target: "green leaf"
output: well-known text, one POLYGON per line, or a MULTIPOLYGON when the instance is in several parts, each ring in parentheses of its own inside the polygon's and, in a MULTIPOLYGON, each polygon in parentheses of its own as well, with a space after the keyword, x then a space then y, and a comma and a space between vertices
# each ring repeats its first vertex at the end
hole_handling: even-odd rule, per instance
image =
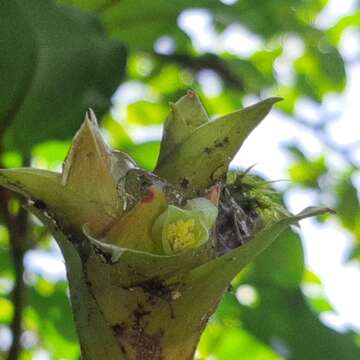
POLYGON ((321 295, 317 295, 319 296, 307 296, 307 299, 309 303, 314 310, 315 312, 320 313, 330 311, 334 311, 334 309, 333 307, 325 297, 321 295))
POLYGON ((191 347, 196 343, 205 324, 233 277, 275 240, 278 235, 291 224, 307 217, 317 215, 327 211, 329 209, 308 208, 296 216, 288 217, 267 227, 250 241, 246 244, 222 256, 201 264, 199 256, 204 249, 200 247, 195 250, 172 256, 158 256, 125 249, 118 251, 117 262, 104 264, 97 256, 91 256, 88 261, 87 272, 92 285, 93 291, 103 314, 110 324, 122 324, 126 330, 130 326, 127 313, 119 310, 125 308, 134 311, 139 307, 148 311, 146 319, 154 331, 160 327, 163 331, 162 341, 165 351, 175 358, 185 352, 191 352, 191 347), (177 320, 176 327, 167 321, 169 302, 174 316, 177 320), (159 300, 156 306, 149 301, 149 296, 159 300), (125 291, 130 288, 130 292, 125 291))
POLYGON ((300 286, 304 270, 304 256, 300 238, 299 235, 287 228, 278 238, 276 242, 262 253, 257 259, 254 265, 254 270, 257 274, 257 281, 264 283, 272 282, 275 286, 293 288, 300 286))
MULTIPOLYGON (((151 229, 153 224, 156 219, 167 207, 167 200, 164 192, 158 186, 151 186, 147 188, 147 192, 133 208, 126 212, 113 223, 105 236, 106 242, 110 242, 121 247, 151 252, 157 252, 157 244, 156 244, 151 235, 151 229)), ((129 196, 135 196, 133 193, 129 196)))
POLYGON ((121 2, 116 3, 112 6, 105 6, 101 14, 102 20, 108 32, 132 48, 137 49, 153 50, 153 44, 161 35, 165 34, 178 36, 182 32, 178 27, 174 25, 180 12, 187 7, 193 5, 193 2, 189 0, 176 0, 169 2, 165 0, 159 0, 150 4, 147 0, 139 0, 135 3, 130 0, 126 0, 121 2))
POLYGON ((118 191, 117 184, 119 179, 125 176, 128 170, 135 167, 133 161, 125 154, 118 151, 112 151, 103 140, 94 114, 90 109, 79 131, 75 136, 70 150, 63 167, 63 174, 42 170, 38 170, 30 168, 6 169, 0 169, 0 184, 35 201, 36 206, 49 210, 56 219, 61 221, 63 226, 68 229, 71 227, 81 232, 84 225, 88 225, 94 233, 99 234, 109 225, 115 222, 124 209, 124 199, 118 191))
POLYGON ((346 80, 345 65, 338 50, 326 43, 323 43, 321 49, 310 46, 306 53, 295 61, 294 65, 296 72, 296 86, 299 92, 310 97, 319 103, 326 93, 331 91, 340 92, 344 90, 346 80))
POLYGON ((211 284, 206 284, 208 296, 210 292, 216 293, 233 279, 238 272, 240 271, 258 255, 270 245, 278 236, 282 232, 288 227, 293 224, 296 224, 299 220, 328 212, 332 212, 332 210, 325 208, 318 208, 310 207, 307 208, 297 215, 285 217, 282 219, 268 226, 257 234, 254 239, 222 256, 212 260, 205 264, 195 270, 191 277, 192 278, 191 282, 194 281, 198 282, 200 278, 205 279, 213 274, 218 274, 212 277, 213 279, 211 284))
POLYGON ((67 293, 67 284, 63 282, 59 282, 54 284, 47 281, 41 278, 37 278, 34 286, 29 289, 28 294, 28 303, 25 316, 26 321, 33 323, 36 327, 35 331, 37 332, 42 342, 51 352, 53 357, 60 358, 66 358, 75 359, 79 354, 79 348, 77 336, 75 332, 72 315, 69 304, 67 293))
MULTIPOLYGON (((237 152, 246 138, 251 132, 269 112, 273 104, 282 99, 279 98, 269 98, 245 109, 220 117, 212 121, 205 123, 200 107, 197 105, 197 113, 202 125, 197 121, 188 128, 186 127, 180 134, 179 140, 177 137, 170 142, 165 132, 164 140, 167 147, 161 151, 166 155, 161 156, 155 170, 156 174, 166 179, 173 184, 182 187, 185 192, 189 195, 194 195, 198 191, 203 191, 225 176, 230 162, 237 152)), ((172 128, 168 123, 168 127, 172 128)))
POLYGON ((303 281, 305 284, 318 285, 318 286, 322 285, 322 282, 318 275, 308 269, 305 269, 303 276, 303 281))
POLYGON ((113 148, 115 148, 123 150, 128 148, 134 146, 134 143, 127 132, 124 126, 115 120, 111 114, 111 112, 102 118, 101 124, 102 128, 106 130, 109 135, 110 135, 109 142, 113 148))
MULTIPOLYGON (((155 336, 161 328, 162 337, 160 341, 163 357, 180 358, 184 353, 192 354, 202 330, 232 278, 269 245, 285 228, 303 218, 320 214, 329 209, 308 208, 298 215, 287 217, 267 227, 246 244, 222 256, 206 262, 209 258, 206 245, 172 256, 162 256, 124 248, 89 238, 90 250, 87 246, 75 250, 61 230, 46 214, 34 207, 28 208, 44 222, 58 241, 66 259, 72 294, 74 302, 81 292, 85 300, 81 302, 81 307, 75 304, 75 313, 80 314, 82 320, 78 324, 82 343, 96 351, 100 351, 91 339, 85 338, 93 331, 82 326, 89 326, 89 314, 97 318, 93 320, 101 327, 105 324, 112 334, 106 336, 109 352, 116 351, 115 344, 118 331, 122 330, 121 343, 125 351, 138 351, 138 345, 134 345, 131 339, 138 334, 139 328, 145 328, 142 319, 144 315, 138 316, 139 311, 146 314, 146 330, 141 331, 142 336, 155 336), (177 318, 176 326, 169 320, 169 310, 172 318, 177 318), (81 259, 81 266, 76 251, 80 251, 81 259), (90 293, 94 297, 88 299, 90 293)), ((136 230, 136 222, 131 227, 136 230)))
POLYGON ((94 230, 92 231, 98 231, 115 219, 105 210, 102 204, 92 202, 82 196, 81 193, 77 193, 66 189, 62 183, 62 174, 52 172, 48 171, 28 168, 20 168, 16 169, 0 169, 0 185, 5 187, 35 201, 35 205, 40 208, 44 208, 57 215, 58 220, 62 222, 64 226, 75 226, 81 229, 83 224, 90 223, 94 230))
MULTIPOLYGON (((64 158, 66 158, 70 145, 70 141, 58 141, 54 140, 52 141, 47 141, 34 146, 33 145, 32 152, 32 162, 37 165, 43 166, 45 165, 47 169, 56 171, 63 164, 64 158)), ((5 166, 5 167, 9 168, 9 167, 13 168, 21 166, 21 165, 5 166)))
MULTIPOLYGON (((258 283, 255 272, 251 277, 246 279, 247 285, 254 286, 259 300, 256 306, 246 306, 238 304, 236 312, 229 310, 221 320, 225 323, 231 320, 264 344, 280 352, 282 358, 298 360, 307 359, 323 359, 336 360, 340 359, 355 360, 359 358, 360 351, 354 340, 353 333, 349 332, 344 334, 338 332, 321 323, 317 315, 299 288, 287 288, 279 287, 272 283, 258 283)), ((234 296, 228 295, 232 297, 235 303, 236 299, 234 296)), ((220 304, 220 310, 225 311, 220 304)), ((226 327, 223 331, 226 335, 226 327)))
POLYGON ((328 35, 331 40, 333 44, 338 45, 340 41, 345 30, 352 27, 356 28, 360 28, 360 10, 358 10, 353 13, 349 15, 340 18, 336 24, 331 28, 328 31, 328 35))
POLYGON ((0 298, 0 323, 3 324, 10 324, 13 317, 14 310, 13 303, 8 299, 4 298, 0 298))
MULTIPOLYGON (((294 233, 286 229, 273 244, 253 261, 251 266, 239 276, 242 285, 252 288, 255 294, 255 301, 250 305, 238 301, 231 293, 227 294, 215 315, 216 322, 223 324, 224 335, 229 326, 237 326, 247 331, 259 341, 280 352, 283 357, 291 359, 356 359, 359 355, 359 351, 352 336, 352 332, 342 334, 331 329, 319 320, 317 311, 329 310, 329 305, 324 298, 317 296, 304 296, 300 281, 303 268, 303 256, 299 237, 294 233), (299 330, 303 334, 299 338, 299 330), (304 347, 304 340, 308 346, 304 347)), ((312 274, 307 274, 307 282, 321 290, 319 279, 312 274)))
POLYGON ((258 360, 281 360, 282 358, 274 351, 269 347, 267 347, 254 336, 237 326, 225 326, 216 322, 210 322, 203 334, 199 346, 198 350, 200 354, 200 359, 210 359, 213 357, 219 360, 245 359, 258 360))
POLYGON ((128 105, 127 112, 127 121, 132 124, 141 125, 148 125, 161 124, 167 112, 167 107, 162 104, 142 100, 128 105))
POLYGON ((160 143, 157 141, 150 141, 152 142, 147 142, 126 147, 126 151, 136 162, 139 166, 149 171, 153 170, 156 164, 160 148, 160 143))
MULTIPOLYGON (((177 319, 177 328, 161 323, 164 333, 164 341, 171 341, 176 338, 176 343, 172 346, 176 348, 192 337, 196 338, 200 335, 198 325, 201 320, 208 317, 220 299, 224 291, 233 277, 251 261, 264 249, 271 244, 280 233, 291 224, 303 218, 319 214, 328 210, 309 208, 297 216, 286 218, 270 226, 245 245, 227 254, 196 267, 196 259, 189 255, 190 253, 169 257, 156 256, 144 253, 138 254, 130 250, 123 251, 114 265, 100 265, 95 258, 89 259, 89 272, 97 299, 105 306, 101 309, 111 323, 124 321, 123 316, 119 312, 115 315, 115 309, 119 309, 125 306, 124 302, 130 304, 134 301, 119 294, 123 291, 119 288, 129 286, 135 293, 137 287, 148 286, 153 283, 155 288, 156 281, 164 281, 163 286, 172 288, 173 283, 176 293, 174 293, 175 299, 171 302, 174 315, 177 319), (108 270, 113 274, 109 278, 117 278, 117 290, 113 287, 114 292, 109 301, 104 300, 111 296, 106 294, 109 288, 101 274, 105 274, 108 270), (136 269, 137 282, 132 269, 136 269), (154 260, 159 264, 154 267, 154 260), (186 264, 182 261, 187 258, 186 264), (193 298, 197 299, 195 304, 193 298), (157 268, 158 273, 154 273, 157 268)), ((159 306, 153 309, 147 320, 156 322, 163 321, 163 311, 159 306)), ((148 308, 146 300, 143 307, 148 308)), ((166 301, 162 306, 167 306, 166 301)), ((143 301, 138 298, 140 303, 143 301)))
POLYGON ((36 40, 32 32, 30 24, 17 1, 2 1, 0 5, 0 26, 2 55, 0 59, 0 69, 1 77, 0 96, 1 100, 0 105, 0 117, 1 125, 6 127, 10 125, 13 115, 16 111, 18 104, 22 102, 26 95, 27 89, 31 84, 33 75, 33 70, 36 65, 36 40))
POLYGON ((63 165, 62 185, 74 193, 79 193, 90 201, 106 207, 108 212, 115 215, 117 212, 121 211, 123 206, 116 187, 118 178, 125 175, 128 167, 124 160, 123 172, 118 176, 114 176, 113 171, 117 158, 112 155, 112 151, 105 142, 102 136, 94 113, 90 110, 87 114, 83 123, 80 129, 74 137, 71 148, 63 165))
MULTIPOLYGON (((77 251, 66 235, 60 229, 57 224, 43 209, 39 209, 33 206, 26 206, 26 208, 39 218, 48 228, 58 243, 66 262, 67 274, 69 282, 72 310, 76 314, 74 318, 77 328, 78 334, 81 345, 81 350, 82 354, 91 354, 90 359, 111 359, 122 358, 119 354, 119 349, 118 344, 111 330, 107 325, 103 316, 99 311, 94 298, 87 287, 88 280, 84 272, 84 266, 80 257, 77 251)), ((61 316, 61 310, 57 307, 56 313, 61 316)), ((65 344, 61 344, 62 351, 65 344)))
POLYGON ((51 1, 42 1, 32 0, 26 1, 15 0, 0 2, 0 24, 2 56, 0 58, 0 71, 2 78, 0 86, 0 120, 3 127, 7 127, 6 144, 9 148, 15 148, 27 153, 32 145, 50 139, 68 139, 77 129, 86 109, 91 106, 101 115, 110 105, 110 97, 123 77, 126 57, 124 47, 117 42, 106 38, 98 19, 91 14, 72 8, 56 5, 51 1))
POLYGON ((348 261, 355 260, 360 261, 360 248, 359 244, 357 244, 351 249, 349 254, 347 258, 348 261))
POLYGON ((319 178, 327 173, 328 169, 327 167, 325 157, 321 156, 316 159, 300 159, 293 165, 288 169, 292 182, 305 186, 315 188, 319 188, 319 178))
MULTIPOLYGON (((9 249, 9 235, 8 228, 1 224, 0 229, 0 272, 1 276, 6 276, 12 273, 12 261, 9 249)), ((1 290, 1 285, 0 288, 1 290)))
POLYGON ((161 163, 171 152, 175 151, 176 147, 180 145, 187 140, 188 137, 199 127, 209 121, 207 114, 196 93, 192 91, 188 91, 187 95, 184 96, 175 103, 171 105, 171 111, 164 125, 164 132, 162 140, 158 162, 161 163))
POLYGON ((358 197, 357 189, 355 187, 352 183, 351 179, 348 175, 344 175, 336 185, 335 190, 337 194, 337 204, 336 209, 340 220, 344 227, 354 233, 356 238, 360 239, 360 203, 358 197))

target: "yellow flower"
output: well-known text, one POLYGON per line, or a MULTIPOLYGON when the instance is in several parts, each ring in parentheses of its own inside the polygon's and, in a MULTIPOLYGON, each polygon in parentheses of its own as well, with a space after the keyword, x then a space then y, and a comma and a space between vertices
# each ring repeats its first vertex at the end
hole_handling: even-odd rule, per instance
POLYGON ((196 242, 195 229, 195 219, 190 219, 185 221, 183 220, 179 220, 176 222, 168 225, 166 231, 166 235, 169 244, 173 252, 178 252, 183 250, 189 248, 196 246, 197 240, 196 242))
POLYGON ((165 254, 169 255, 181 252, 188 249, 195 248, 205 243, 209 238, 209 231, 215 222, 217 214, 217 208, 208 200, 204 198, 199 198, 188 201, 187 209, 182 209, 173 205, 169 205, 166 211, 161 214, 155 222, 153 226, 152 232, 155 242, 161 243, 162 250, 165 254))

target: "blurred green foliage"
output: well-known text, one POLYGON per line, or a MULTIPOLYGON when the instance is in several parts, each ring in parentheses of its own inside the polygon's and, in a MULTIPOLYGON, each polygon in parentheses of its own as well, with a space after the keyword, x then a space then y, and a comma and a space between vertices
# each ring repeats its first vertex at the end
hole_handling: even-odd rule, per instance
MULTIPOLYGON (((339 45, 346 30, 360 27, 360 10, 341 17, 332 27, 319 28, 315 21, 327 4, 326 0, 308 1, 304 0, 236 1, 227 3, 216 0, 133 1, 129 0, 13 0, 0 2, 0 160, 3 167, 19 166, 30 161, 37 167, 59 169, 69 146, 69 140, 78 128, 86 108, 92 107, 99 116, 105 134, 112 146, 128 152, 143 167, 153 170, 159 151, 158 133, 167 113, 168 101, 174 101, 189 88, 197 90, 210 114, 222 114, 242 107, 245 96, 260 97, 270 94, 282 96, 286 99, 276 107, 298 125, 319 136, 323 142, 325 151, 319 156, 310 156, 296 144, 291 144, 285 149, 293 158, 288 172, 292 182, 289 188, 312 189, 321 201, 328 198, 337 212, 336 221, 354 238, 354 246, 349 258, 360 261, 360 204, 354 180, 359 170, 347 151, 327 141, 326 130, 330 120, 326 118, 319 124, 307 123, 297 117, 296 106, 304 98, 320 105, 326 95, 342 93, 346 84, 346 64, 339 51, 339 45), (221 37, 231 26, 240 25, 260 42, 260 48, 249 55, 240 55, 215 45, 205 51, 181 23, 184 14, 194 9, 209 17, 214 43, 222 43, 221 37), (333 171, 327 158, 334 153, 342 158, 343 170, 333 171), (285 55, 292 75, 285 82, 278 73, 285 55), (299 44, 301 51, 293 54, 285 45, 291 38, 299 44), (212 93, 202 82, 203 76, 217 79, 212 93), (111 106, 111 98, 119 85, 111 106)), ((203 335, 197 354, 198 358, 269 360, 284 359, 348 360, 360 358, 359 336, 351 332, 340 333, 325 326, 319 319, 319 315, 333 309, 324 296, 320 278, 304 268, 304 255, 299 237, 296 232, 289 230, 238 277, 203 335), (309 286, 317 291, 303 291, 309 286)), ((78 359, 79 353, 68 300, 66 284, 61 280, 46 279, 27 266, 24 276, 26 292, 23 316, 22 353, 19 359, 32 359, 44 348, 54 359, 78 359)), ((19 210, 4 199, 2 194, 0 221, 0 358, 5 358, 9 347, 5 338, 15 313, 11 295, 15 280, 12 231, 7 214, 18 221, 19 210)), ((32 217, 23 255, 30 250, 51 254, 53 250, 51 239, 32 217)))
MULTIPOLYGON (((303 281, 308 284, 309 279, 303 279, 304 271, 303 254, 299 236, 290 230, 283 233, 275 243, 253 262, 251 267, 234 282, 234 287, 238 290, 226 295, 220 308, 210 323, 200 345, 200 350, 209 355, 214 354, 220 359, 229 359, 234 358, 235 354, 242 354, 247 359, 277 359, 281 358, 292 359, 358 359, 359 351, 351 334, 343 335, 323 326, 316 315, 318 311, 327 311, 329 306, 314 307, 314 298, 306 298, 301 291, 301 285, 303 281), (228 343, 227 335, 228 327, 234 343, 230 348, 234 347, 235 352, 229 353, 229 349, 223 348, 223 343, 228 343), (268 349, 256 344, 260 341, 268 345, 268 349), (245 350, 240 346, 245 340, 245 350), (271 347, 279 356, 270 352, 271 347), (255 339, 248 339, 250 334, 255 339)), ((324 299, 317 297, 316 305, 324 299)), ((311 284, 319 288, 321 284, 311 284)))

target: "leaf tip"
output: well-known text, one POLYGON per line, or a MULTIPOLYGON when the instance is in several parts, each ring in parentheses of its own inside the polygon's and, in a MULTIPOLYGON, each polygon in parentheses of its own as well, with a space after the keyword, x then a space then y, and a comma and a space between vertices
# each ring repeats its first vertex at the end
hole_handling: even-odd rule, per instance
POLYGON ((188 97, 191 98, 196 98, 197 96, 196 92, 192 89, 189 89, 187 92, 188 97))
POLYGON ((284 98, 283 97, 275 96, 274 97, 270 97, 265 99, 265 100, 262 101, 262 103, 268 105, 270 108, 275 104, 279 102, 284 100, 284 98))
POLYGON ((279 96, 275 96, 275 97, 268 98, 271 99, 273 103, 276 103, 284 100, 284 98, 279 96))
POLYGON ((96 117, 95 112, 90 108, 88 108, 87 112, 86 110, 85 118, 85 122, 89 121, 90 122, 95 125, 98 126, 98 121, 96 117))
POLYGON ((334 214, 337 212, 333 209, 328 207, 322 207, 324 208, 312 206, 306 208, 295 216, 299 220, 301 220, 309 217, 321 215, 327 213, 334 214))

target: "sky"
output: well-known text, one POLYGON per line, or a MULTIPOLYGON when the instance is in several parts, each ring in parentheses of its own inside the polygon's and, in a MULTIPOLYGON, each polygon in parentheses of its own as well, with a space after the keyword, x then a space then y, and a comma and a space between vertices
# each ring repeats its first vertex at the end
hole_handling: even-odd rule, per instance
MULTIPOLYGON (((310 219, 302 221, 300 233, 304 246, 307 267, 322 278, 324 292, 336 311, 322 314, 320 319, 328 325, 340 331, 352 328, 360 332, 360 287, 353 284, 360 284, 360 270, 358 265, 345 261, 353 240, 333 220, 321 225, 310 219)), ((245 168, 256 163, 257 172, 270 179, 288 179, 287 168, 290 161, 289 155, 283 149, 284 144, 295 141, 310 155, 315 155, 324 151, 321 143, 315 136, 297 127, 274 110, 255 130, 245 143, 231 165, 245 168)), ((250 55, 262 46, 261 40, 240 26, 232 26, 221 36, 215 36, 210 24, 209 14, 202 10, 186 11, 179 17, 179 25, 192 36, 196 48, 206 51, 223 50, 231 51, 245 57, 250 55)), ((346 144, 358 139, 360 127, 356 108, 360 91, 360 63, 351 65, 347 70, 349 80, 345 93, 339 97, 329 96, 322 107, 332 109, 342 109, 341 115, 332 127, 330 133, 338 144, 346 144)), ((42 274, 54 280, 65 277, 65 267, 58 248, 54 245, 53 253, 30 251, 27 255, 25 261, 28 269, 42 274)), ((291 80, 291 59, 298 56, 304 50, 300 40, 290 36, 286 41, 284 55, 276 62, 276 70, 284 83, 291 80)), ((353 9, 355 5, 354 0, 332 0, 316 21, 318 27, 326 27, 334 23, 340 17, 353 9)), ((136 83, 122 85, 113 98, 116 109, 143 97, 146 90, 136 83)), ((312 192, 299 189, 290 190, 285 201, 292 212, 297 212, 310 205, 318 205, 312 192)), ((360 53, 360 44, 352 31, 346 33, 340 47, 342 54, 347 58, 360 53)), ((210 72, 205 72, 198 78, 208 96, 214 96, 222 89, 217 76, 210 72)), ((143 128, 134 129, 132 134, 138 142, 153 139, 161 139, 161 128, 156 126, 151 128, 146 127, 146 133, 143 128)), ((320 114, 319 110, 311 102, 303 101, 298 104, 297 113, 315 119, 320 114)), ((165 37, 156 44, 157 50, 165 52, 171 51, 173 45, 170 39, 165 37)), ((331 166, 342 168, 341 160, 330 156, 331 166)), ((360 164, 360 149, 354 155, 354 160, 360 164)), ((360 178, 354 180, 360 190, 360 178)), ((245 100, 249 105, 255 99, 249 98, 245 100)), ((235 0, 223 0, 225 4, 235 0)), ((305 292, 311 290, 304 288, 305 292)))

